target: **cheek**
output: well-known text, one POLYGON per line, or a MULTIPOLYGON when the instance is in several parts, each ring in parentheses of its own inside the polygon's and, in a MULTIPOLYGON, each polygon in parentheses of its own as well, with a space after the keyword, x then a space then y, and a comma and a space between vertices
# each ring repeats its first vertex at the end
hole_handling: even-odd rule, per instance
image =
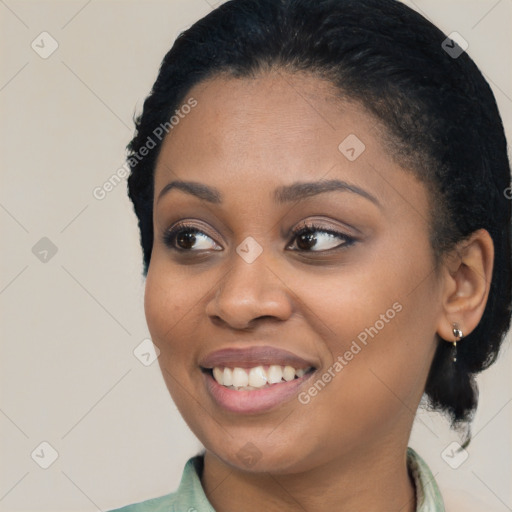
POLYGON ((146 319, 154 343, 162 349, 161 345, 166 333, 171 327, 178 317, 179 311, 176 302, 172 300, 172 289, 169 282, 165 277, 158 274, 152 262, 149 268, 146 280, 144 299, 144 307, 146 319))
POLYGON ((187 422, 190 420, 191 408, 190 393, 194 386, 192 380, 197 371, 192 355, 193 341, 195 332, 193 326, 198 324, 194 319, 194 305, 198 304, 197 287, 190 286, 188 278, 162 264, 155 258, 151 263, 147 274, 144 299, 144 306, 147 324, 153 342, 160 350, 158 361, 164 380, 171 396, 187 422))
POLYGON ((331 391, 319 392, 316 399, 327 408, 329 403, 336 403, 333 412, 340 421, 344 421, 344 413, 348 410, 363 423, 380 418, 395 416, 398 409, 407 415, 409 406, 415 411, 415 401, 421 396, 435 348, 435 325, 439 307, 438 287, 431 271, 428 246, 420 243, 410 246, 379 252, 383 257, 351 271, 348 267, 329 276, 300 278, 294 289, 308 308, 316 324, 315 331, 322 336, 327 350, 327 369, 338 361, 337 367, 331 370, 335 375, 328 385, 331 391))
MULTIPOLYGON (((332 349, 333 353, 343 353, 343 368, 335 379, 336 383, 329 398, 325 396, 326 402, 330 402, 335 415, 335 421, 346 423, 346 411, 350 411, 349 425, 357 425, 360 433, 365 431, 369 436, 377 424, 382 431, 392 431, 397 422, 406 425, 413 415, 423 391, 435 348, 435 336, 428 334, 432 327, 427 311, 421 311, 419 296, 402 299, 393 318, 386 314, 385 308, 389 304, 384 300, 382 311, 385 321, 380 318, 380 308, 367 316, 365 323, 359 325, 348 338, 343 348, 337 347, 332 349)), ((360 311, 359 316, 365 316, 360 311)))
POLYGON ((175 351, 182 344, 177 342, 191 336, 192 332, 187 333, 188 316, 193 313, 194 307, 198 302, 199 298, 197 288, 189 285, 187 277, 164 267, 155 260, 151 262, 147 275, 144 298, 144 307, 147 324, 154 343, 158 346, 163 356, 175 351))
POLYGON ((357 338, 360 333, 364 339, 366 329, 377 323, 378 331, 384 325, 380 315, 385 315, 385 320, 391 320, 397 315, 393 305, 403 294, 402 284, 390 277, 391 271, 378 265, 366 265, 359 268, 336 269, 331 273, 302 274, 287 284, 292 289, 300 304, 304 305, 301 311, 307 317, 307 321, 314 326, 314 332, 328 347, 333 356, 342 355, 350 346, 351 341, 357 338))

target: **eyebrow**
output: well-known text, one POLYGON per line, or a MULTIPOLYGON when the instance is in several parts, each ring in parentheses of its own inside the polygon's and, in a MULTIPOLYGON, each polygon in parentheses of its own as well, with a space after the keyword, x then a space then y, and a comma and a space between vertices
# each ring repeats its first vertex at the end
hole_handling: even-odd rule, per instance
MULTIPOLYGON (((290 185, 281 186, 275 189, 274 194, 274 199, 278 204, 282 204, 295 201, 327 192, 336 191, 345 191, 357 194, 369 200, 381 208, 381 205, 377 198, 363 189, 359 187, 340 180, 322 180, 315 182, 297 182, 290 185)), ((211 203, 216 204, 222 203, 222 195, 220 191, 214 187, 191 181, 176 180, 169 183, 160 191, 157 202, 166 194, 173 189, 177 189, 211 203)))
POLYGON ((157 199, 157 202, 166 194, 173 189, 177 189, 206 201, 217 204, 222 203, 222 195, 219 190, 213 187, 195 182, 177 180, 179 181, 173 181, 164 186, 157 199))

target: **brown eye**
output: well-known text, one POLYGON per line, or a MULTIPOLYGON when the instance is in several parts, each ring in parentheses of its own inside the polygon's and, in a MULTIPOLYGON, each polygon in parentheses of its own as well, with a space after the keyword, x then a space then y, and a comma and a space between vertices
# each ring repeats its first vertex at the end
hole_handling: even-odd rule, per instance
POLYGON ((180 223, 164 233, 163 238, 164 244, 171 249, 179 251, 189 252, 193 252, 205 250, 222 250, 212 239, 212 238, 196 227, 186 224, 180 223))
POLYGON ((349 246, 356 242, 355 238, 340 232, 314 225, 308 225, 294 231, 294 235, 293 240, 296 241, 297 249, 294 250, 313 252, 322 252, 332 250, 330 249, 344 248, 349 246))

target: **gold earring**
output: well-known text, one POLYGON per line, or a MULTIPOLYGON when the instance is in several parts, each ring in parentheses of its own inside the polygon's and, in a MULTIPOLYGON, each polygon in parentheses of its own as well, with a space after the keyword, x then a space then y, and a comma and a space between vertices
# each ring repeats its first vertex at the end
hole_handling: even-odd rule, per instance
POLYGON ((459 329, 458 325, 454 323, 453 326, 453 334, 455 338, 453 342, 453 361, 455 364, 456 360, 457 342, 458 341, 462 340, 463 335, 462 331, 459 329))

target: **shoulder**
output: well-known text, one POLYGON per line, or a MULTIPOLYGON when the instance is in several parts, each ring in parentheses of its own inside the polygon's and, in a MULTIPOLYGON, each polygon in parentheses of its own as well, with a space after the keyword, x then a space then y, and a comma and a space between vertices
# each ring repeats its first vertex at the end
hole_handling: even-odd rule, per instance
POLYGON ((169 512, 175 504, 175 497, 176 493, 171 493, 163 496, 128 505, 107 511, 108 512, 169 512))
POLYGON ((499 503, 491 501, 492 504, 487 503, 480 497, 460 488, 459 489, 446 486, 436 481, 425 461, 410 447, 408 449, 408 466, 410 473, 414 479, 419 503, 418 508, 418 512, 424 512, 436 510, 442 510, 446 512, 500 512, 499 503))
POLYGON ((446 512, 460 512, 462 509, 465 512, 499 512, 502 510, 497 506, 493 506, 468 492, 460 489, 442 488, 442 494, 446 512))
POLYGON ((179 512, 215 512, 208 500, 201 485, 200 476, 202 472, 203 464, 203 456, 199 455, 189 459, 184 468, 182 478, 178 489, 174 492, 159 497, 128 505, 115 509, 107 511, 109 512, 179 512))

